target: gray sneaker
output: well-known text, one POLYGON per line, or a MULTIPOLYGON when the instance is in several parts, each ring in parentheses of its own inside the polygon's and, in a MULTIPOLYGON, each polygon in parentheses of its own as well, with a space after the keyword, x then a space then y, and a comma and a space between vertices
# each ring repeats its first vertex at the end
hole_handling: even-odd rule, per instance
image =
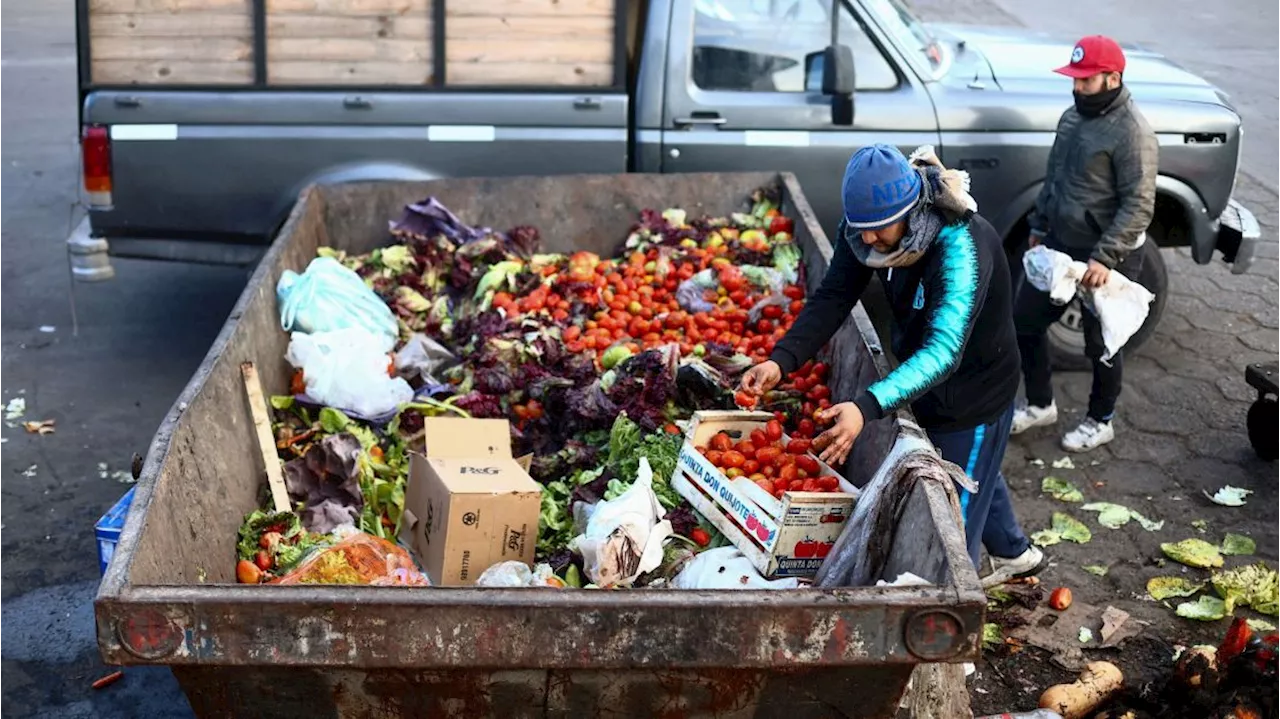
POLYGON ((1019 403, 1015 410, 1011 425, 1010 434, 1016 435, 1034 427, 1047 426, 1057 423, 1058 417, 1058 411, 1055 402, 1046 407, 1040 407, 1023 403, 1019 403))
POLYGON ((1115 432, 1112 422, 1100 422, 1087 416, 1084 421, 1076 428, 1065 435, 1062 441, 1062 446, 1065 450, 1077 453, 1090 451, 1115 439, 1115 432))
POLYGON ((1028 547, 1021 555, 1012 558, 990 557, 992 572, 982 579, 982 587, 988 588, 1000 585, 1012 579, 1036 575, 1042 570, 1047 563, 1045 556, 1041 550, 1033 544, 1028 547))

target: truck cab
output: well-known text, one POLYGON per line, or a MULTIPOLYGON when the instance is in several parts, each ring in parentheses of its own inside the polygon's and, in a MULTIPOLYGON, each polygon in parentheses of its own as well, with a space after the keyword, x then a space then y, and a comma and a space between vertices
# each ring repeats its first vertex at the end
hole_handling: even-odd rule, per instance
MULTIPOLYGON (((635 172, 789 171, 797 174, 823 227, 833 229, 840 215, 839 182, 851 152, 874 141, 894 144, 906 152, 932 144, 946 165, 969 171, 980 210, 1005 238, 1016 259, 1027 235, 1024 219, 1039 191, 1058 119, 1071 101, 1070 81, 1051 72, 1069 58, 1074 40, 1014 29, 928 24, 899 0, 543 0, 473 4, 433 0, 298 0, 246 3, 245 19, 234 22, 226 0, 193 0, 183 7, 211 6, 208 11, 144 11, 135 0, 78 0, 87 219, 70 239, 74 268, 83 280, 110 277, 108 254, 210 262, 253 262, 270 240, 301 190, 309 184, 349 180, 635 172), (235 47, 236 71, 208 48, 235 47), (193 22, 209 36, 192 43, 193 22)), ((1128 45, 1126 81, 1160 140, 1157 208, 1143 283, 1159 297, 1148 325, 1130 344, 1140 344, 1158 320, 1167 282, 1158 247, 1188 246, 1201 265, 1220 255, 1238 272, 1248 270, 1259 235, 1256 220, 1231 198, 1242 145, 1241 119, 1223 92, 1158 55, 1128 45)), ((1079 341, 1068 325, 1061 341, 1079 341)))

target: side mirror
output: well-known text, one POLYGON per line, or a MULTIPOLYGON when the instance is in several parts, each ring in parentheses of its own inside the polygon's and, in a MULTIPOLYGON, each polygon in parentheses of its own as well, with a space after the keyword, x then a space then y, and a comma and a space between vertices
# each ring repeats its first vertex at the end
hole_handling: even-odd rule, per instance
POLYGON ((833 123, 837 125, 851 125, 853 118, 853 98, 855 82, 855 75, 852 50, 846 45, 831 45, 821 51, 807 54, 805 58, 805 90, 811 92, 820 92, 824 95, 831 97, 833 123))

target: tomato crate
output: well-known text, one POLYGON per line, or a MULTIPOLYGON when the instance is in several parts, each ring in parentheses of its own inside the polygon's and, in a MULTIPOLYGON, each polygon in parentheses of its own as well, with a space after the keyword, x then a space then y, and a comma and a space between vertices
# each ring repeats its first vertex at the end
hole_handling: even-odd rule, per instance
MULTIPOLYGON (((751 431, 764 428, 773 415, 765 412, 739 411, 704 411, 693 414, 672 480, 672 487, 731 541, 765 577, 811 577, 816 573, 850 517, 859 491, 830 467, 819 460, 820 476, 834 476, 839 482, 839 492, 786 491, 780 501, 745 476, 730 479, 696 448, 706 445, 718 432, 725 432, 736 442, 748 438, 751 431)), ((784 444, 791 439, 784 434, 784 444)))

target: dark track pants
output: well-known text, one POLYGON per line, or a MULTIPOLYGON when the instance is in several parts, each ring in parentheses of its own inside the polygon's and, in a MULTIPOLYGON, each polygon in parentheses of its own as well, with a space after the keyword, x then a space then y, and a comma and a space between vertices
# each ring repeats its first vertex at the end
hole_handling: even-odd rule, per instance
POLYGON ((1013 511, 1011 498, 1001 468, 1008 441, 1013 412, 1013 405, 995 422, 971 429, 952 432, 927 432, 944 459, 960 466, 980 487, 975 495, 960 488, 960 506, 965 525, 968 552, 975 567, 979 567, 980 553, 984 545, 992 556, 1004 558, 1017 557, 1029 548, 1030 542, 1018 523, 1013 511))
MULTIPOLYGON (((1047 330, 1063 316, 1067 306, 1054 304, 1048 293, 1039 290, 1026 281, 1025 276, 1018 282, 1014 300, 1014 319, 1022 366, 1026 398, 1029 404, 1039 407, 1046 407, 1053 403, 1049 349, 1047 330)), ((1085 342, 1085 355, 1092 361, 1093 369, 1088 416, 1099 422, 1108 422, 1112 419, 1122 387, 1123 351, 1118 352, 1106 364, 1100 359, 1105 353, 1101 324, 1097 316, 1081 305, 1082 326, 1085 342)), ((1143 253, 1135 250, 1114 270, 1135 281, 1142 269, 1143 253)))

